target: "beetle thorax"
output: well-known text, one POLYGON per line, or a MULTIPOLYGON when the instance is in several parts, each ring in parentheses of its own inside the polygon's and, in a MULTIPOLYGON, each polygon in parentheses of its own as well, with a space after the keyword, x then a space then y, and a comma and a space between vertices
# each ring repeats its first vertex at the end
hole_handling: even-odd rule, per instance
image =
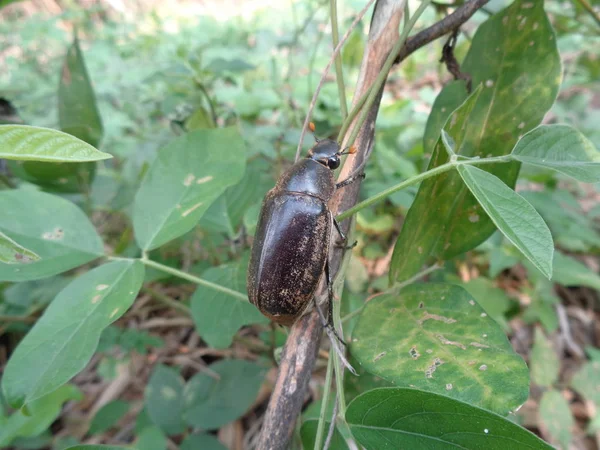
POLYGON ((333 171, 312 159, 307 158, 299 161, 280 177, 275 189, 290 192, 295 192, 310 195, 321 199, 326 202, 330 200, 335 190, 335 180, 333 171))

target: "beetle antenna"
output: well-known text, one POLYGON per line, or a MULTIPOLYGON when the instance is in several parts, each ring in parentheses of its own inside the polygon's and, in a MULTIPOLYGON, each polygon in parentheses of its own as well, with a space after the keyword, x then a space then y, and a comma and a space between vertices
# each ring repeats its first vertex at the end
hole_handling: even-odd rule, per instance
POLYGON ((354 144, 348 147, 347 147, 340 152, 339 153, 340 157, 342 155, 347 155, 356 153, 357 151, 356 146, 355 148, 354 144))
POLYGON ((320 141, 315 134, 315 130, 316 128, 314 122, 310 122, 308 127, 313 134, 314 140, 315 138, 316 143, 319 143, 320 141))

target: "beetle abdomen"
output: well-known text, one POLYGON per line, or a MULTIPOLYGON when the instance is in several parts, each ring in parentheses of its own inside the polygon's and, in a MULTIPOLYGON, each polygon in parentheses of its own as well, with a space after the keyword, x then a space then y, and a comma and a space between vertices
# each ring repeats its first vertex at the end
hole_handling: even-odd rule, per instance
POLYGON ((263 314, 284 325, 291 325, 304 311, 312 299, 324 270, 327 257, 331 232, 332 219, 326 203, 314 196, 271 190, 265 198, 255 236, 248 272, 248 292, 250 300, 263 314))

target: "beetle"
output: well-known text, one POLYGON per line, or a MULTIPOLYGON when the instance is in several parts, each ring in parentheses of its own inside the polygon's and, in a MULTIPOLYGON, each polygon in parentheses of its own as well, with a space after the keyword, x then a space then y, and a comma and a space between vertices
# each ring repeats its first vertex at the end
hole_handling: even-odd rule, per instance
POLYGON ((333 172, 340 166, 340 156, 355 152, 352 146, 349 151, 341 151, 338 143, 332 140, 320 140, 309 150, 307 157, 297 162, 280 176, 274 188, 267 193, 263 202, 252 248, 247 277, 247 288, 250 302, 258 308, 262 314, 279 324, 290 326, 307 311, 324 273, 330 292, 329 305, 330 313, 332 296, 328 262, 330 244, 334 225, 345 242, 344 236, 327 205, 337 189, 350 183, 359 177, 353 177, 336 184, 333 172))

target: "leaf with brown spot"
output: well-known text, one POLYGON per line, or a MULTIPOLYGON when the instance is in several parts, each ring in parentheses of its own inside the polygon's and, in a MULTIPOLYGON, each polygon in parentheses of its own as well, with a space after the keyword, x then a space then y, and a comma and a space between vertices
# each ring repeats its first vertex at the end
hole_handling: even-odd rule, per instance
POLYGON ((350 350, 364 369, 398 386, 411 387, 445 395, 503 414, 517 408, 527 399, 529 388, 529 378, 527 366, 521 357, 515 353, 499 325, 486 315, 470 294, 461 287, 447 284, 416 284, 406 287, 397 294, 386 294, 375 298, 366 304, 354 329, 350 350), (443 318, 447 320, 422 320, 431 316, 443 318), (426 310, 418 307, 420 303, 426 304, 426 310))

